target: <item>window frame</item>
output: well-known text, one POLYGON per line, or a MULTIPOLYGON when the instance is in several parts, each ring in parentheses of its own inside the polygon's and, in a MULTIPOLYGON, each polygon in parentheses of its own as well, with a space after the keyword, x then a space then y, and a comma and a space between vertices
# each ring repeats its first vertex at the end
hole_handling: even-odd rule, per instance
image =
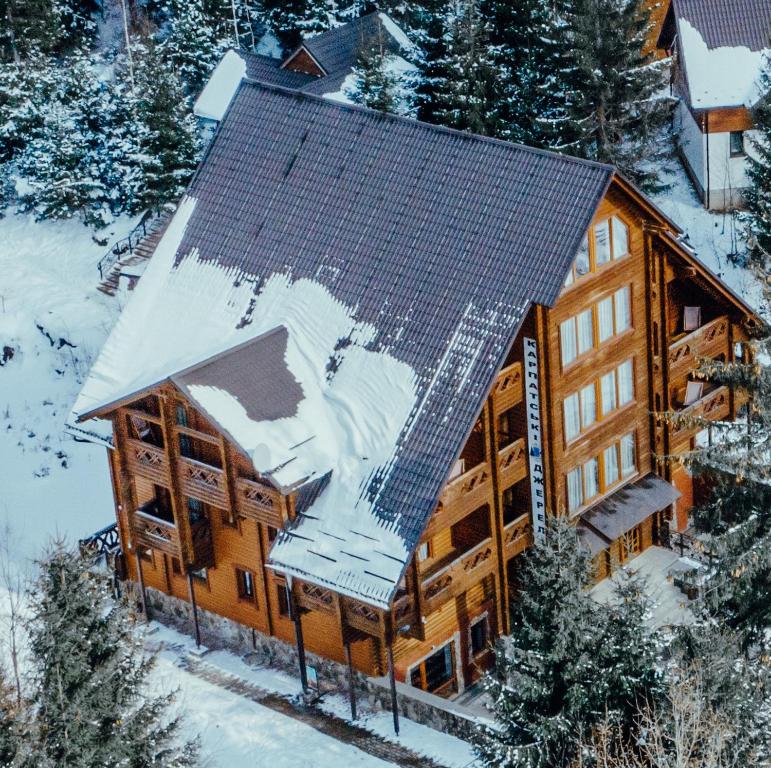
POLYGON ((258 607, 257 588, 257 581, 256 574, 253 570, 240 565, 234 565, 237 596, 239 601, 258 607), (247 577, 248 576, 251 583, 251 594, 249 594, 247 577))
POLYGON ((746 156, 746 146, 745 131, 741 130, 742 131, 729 131, 729 155, 733 158, 746 156), (738 137, 741 144, 741 149, 734 149, 734 137, 738 137))
POLYGON ((602 272, 606 268, 618 261, 622 260, 630 255, 631 227, 621 213, 617 211, 608 215, 593 221, 582 240, 581 245, 577 251, 564 282, 563 288, 568 289, 580 282, 582 278, 602 272), (608 251, 609 257, 607 261, 598 263, 597 258, 596 230, 603 225, 607 225, 608 237, 608 251), (616 255, 614 224, 614 220, 618 221, 626 230, 626 252, 616 255), (578 274, 577 265, 579 255, 583 251, 585 241, 587 245, 587 254, 589 266, 588 271, 582 274, 578 274))
POLYGON ((638 453, 636 428, 618 437, 595 454, 583 460, 565 474, 565 490, 568 514, 573 517, 586 508, 620 487, 640 472, 637 463, 638 453), (625 476, 623 471, 622 441, 631 435, 632 440, 633 458, 633 469, 625 476), (612 449, 616 452, 617 479, 609 484, 606 477, 605 454, 612 449), (591 496, 587 496, 587 486, 586 467, 595 462, 597 467, 597 492, 591 496), (581 500, 577 506, 572 506, 570 489, 571 485, 570 476, 580 471, 580 480, 581 500))
POLYGON ((468 647, 470 660, 475 660, 489 651, 489 645, 491 637, 489 615, 486 611, 469 622, 468 631, 468 647), (475 652, 473 640, 473 630, 480 625, 484 625, 485 641, 483 647, 475 652))
POLYGON ((583 309, 562 321, 558 325, 560 360, 561 367, 563 371, 582 361, 595 351, 603 347, 619 337, 634 330, 634 320, 632 304, 632 290, 630 284, 626 284, 593 302, 590 307, 583 309), (580 345, 579 318, 584 317, 588 312, 590 316, 592 337, 590 346, 582 351, 580 345), (610 301, 610 320, 613 331, 601 341, 600 334, 600 314, 599 305, 610 301), (619 297, 622 293, 625 297, 625 310, 624 317, 628 319, 628 323, 624 328, 619 328, 619 297), (568 332, 572 337, 570 348, 574 355, 570 359, 566 359, 566 342, 568 332))

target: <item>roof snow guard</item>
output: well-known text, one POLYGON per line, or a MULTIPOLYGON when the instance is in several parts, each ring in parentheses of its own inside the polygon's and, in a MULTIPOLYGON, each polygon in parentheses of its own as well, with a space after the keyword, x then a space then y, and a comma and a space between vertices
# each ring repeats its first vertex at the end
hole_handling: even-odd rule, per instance
POLYGON ((271 567, 382 607, 389 602, 531 302, 552 305, 614 171, 609 167, 428 125, 285 90, 244 82, 239 88, 199 170, 137 288, 95 364, 74 409, 82 418, 181 370, 175 380, 252 456, 256 469, 284 488, 314 484, 290 530, 280 535, 271 552, 271 567), (260 403, 260 372, 250 379, 243 367, 263 361, 283 379, 284 394, 272 389, 260 403), (235 357, 220 353, 261 337, 257 348, 244 347, 235 357))
POLYGON ((767 57, 771 52, 771 0, 673 0, 673 7, 692 107, 696 109, 707 109, 721 107, 752 107, 758 100, 761 94, 759 79, 767 57))

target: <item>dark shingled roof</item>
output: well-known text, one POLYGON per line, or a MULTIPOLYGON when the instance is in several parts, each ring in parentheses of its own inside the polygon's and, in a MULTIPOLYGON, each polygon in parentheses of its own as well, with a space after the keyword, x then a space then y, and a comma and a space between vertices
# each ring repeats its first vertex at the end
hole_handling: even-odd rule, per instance
MULTIPOLYGON (((401 436, 389 468, 373 476, 368 491, 379 519, 397 530, 409 552, 415 548, 450 469, 460 451, 531 302, 553 305, 589 223, 613 176, 612 167, 458 132, 247 81, 242 82, 187 194, 197 201, 176 258, 196 258, 254 278, 259 285, 277 271, 320 282, 340 301, 356 307, 357 318, 378 329, 373 345, 411 366, 417 375, 417 408, 401 436)), ((297 564, 276 563, 312 580, 297 564)), ((378 601, 393 593, 395 584, 384 587, 378 601)))
POLYGON ((194 386, 209 386, 228 392, 241 404, 252 421, 273 420, 290 417, 296 414, 298 404, 303 398, 303 390, 287 367, 285 359, 288 335, 286 328, 280 327, 171 376, 173 382, 195 400, 195 396, 190 388, 194 386))
POLYGON ((318 77, 289 69, 282 68, 282 61, 271 57, 250 53, 239 49, 238 54, 244 61, 246 65, 246 77, 255 81, 262 82, 293 89, 301 89, 308 84, 319 80, 318 77))
POLYGON ((771 0, 672 0, 676 17, 685 19, 699 32, 709 48, 744 46, 754 51, 759 51, 769 46, 771 38, 771 0))

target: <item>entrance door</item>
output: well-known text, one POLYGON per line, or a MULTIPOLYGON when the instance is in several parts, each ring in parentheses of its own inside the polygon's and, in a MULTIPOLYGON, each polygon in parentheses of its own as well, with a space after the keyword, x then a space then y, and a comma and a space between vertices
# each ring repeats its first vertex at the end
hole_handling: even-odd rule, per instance
POLYGON ((449 642, 411 670, 410 681, 412 685, 426 691, 442 696, 448 696, 457 690, 455 664, 454 642, 449 642))
POLYGON ((637 526, 626 533, 621 537, 621 550, 622 562, 626 562, 641 552, 641 526, 637 526))

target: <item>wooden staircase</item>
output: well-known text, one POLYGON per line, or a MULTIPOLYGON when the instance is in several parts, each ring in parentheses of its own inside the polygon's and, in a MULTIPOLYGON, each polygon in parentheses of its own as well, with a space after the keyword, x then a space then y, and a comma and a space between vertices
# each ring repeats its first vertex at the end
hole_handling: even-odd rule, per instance
POLYGON ((97 265, 100 277, 99 291, 114 297, 118 289, 121 277, 129 278, 128 287, 131 291, 141 275, 143 269, 139 267, 144 265, 152 255, 171 218, 171 212, 165 211, 158 215, 148 211, 136 227, 124 238, 113 244, 97 265))

